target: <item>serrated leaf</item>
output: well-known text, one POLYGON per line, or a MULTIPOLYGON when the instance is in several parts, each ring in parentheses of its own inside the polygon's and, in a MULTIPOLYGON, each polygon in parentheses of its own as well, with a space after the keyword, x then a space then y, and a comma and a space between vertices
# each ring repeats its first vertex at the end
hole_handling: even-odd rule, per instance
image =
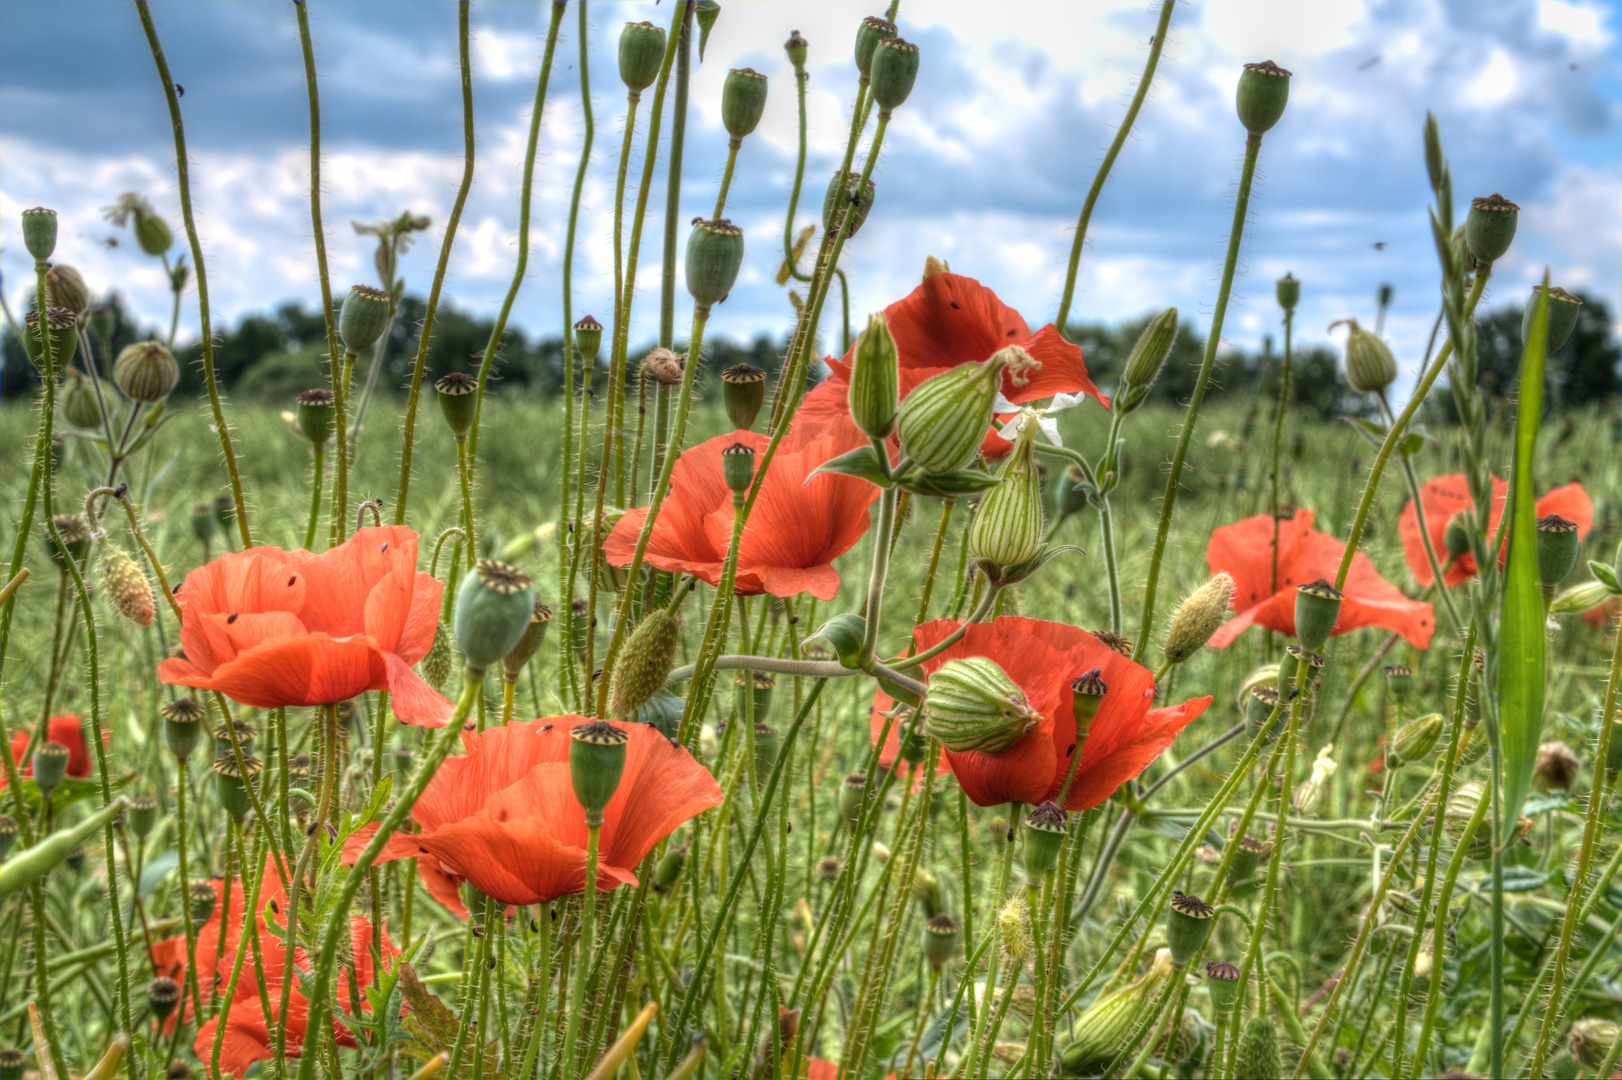
POLYGON ((812 473, 811 478, 825 471, 860 478, 882 488, 889 488, 893 483, 887 471, 880 462, 874 449, 867 445, 827 461, 812 473))
POLYGON ((400 990, 411 1012, 402 1023, 402 1028, 409 1036, 401 1052, 424 1063, 454 1044, 459 1025, 456 1015, 435 995, 424 986, 412 965, 402 962, 400 966, 400 990))

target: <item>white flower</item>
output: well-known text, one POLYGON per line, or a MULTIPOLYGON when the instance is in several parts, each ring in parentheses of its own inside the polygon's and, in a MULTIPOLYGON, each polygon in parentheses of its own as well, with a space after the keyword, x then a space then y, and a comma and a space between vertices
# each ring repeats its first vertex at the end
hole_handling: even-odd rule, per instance
POLYGON ((1009 401, 999 392, 995 397, 993 411, 999 415, 1014 413, 1013 417, 997 429, 1000 436, 1011 441, 1034 421, 1051 443, 1057 446, 1064 446, 1053 414, 1081 405, 1085 398, 1084 394, 1056 393, 1047 406, 1015 405, 1009 401))

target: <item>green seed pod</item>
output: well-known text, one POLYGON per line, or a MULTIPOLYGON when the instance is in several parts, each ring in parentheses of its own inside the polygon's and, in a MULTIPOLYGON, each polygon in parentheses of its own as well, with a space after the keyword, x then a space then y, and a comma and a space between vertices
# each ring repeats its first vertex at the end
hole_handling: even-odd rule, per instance
MULTIPOLYGON (((1253 739, 1277 707, 1279 696, 1277 689, 1272 686, 1258 685, 1250 688, 1245 705, 1247 733, 1253 739)), ((1282 716, 1275 722, 1268 738, 1274 738, 1282 731, 1283 720, 1282 716)))
POLYGON ((1236 999, 1240 972, 1236 965, 1226 962, 1208 962, 1206 966, 1207 980, 1206 985, 1213 1009, 1218 1017, 1225 1017, 1230 1013, 1236 999))
POLYGON ((1162 978, 1171 972, 1169 951, 1163 950, 1157 955, 1152 969, 1137 980, 1100 995, 1077 1019, 1072 1029, 1072 1041, 1060 1051, 1062 1076, 1081 1076, 1097 1074, 1116 1055, 1132 1030, 1139 1011, 1162 978))
POLYGON ((784 46, 787 57, 797 73, 803 74, 807 57, 808 43, 798 30, 794 30, 784 46))
POLYGON ((1394 737, 1387 755, 1389 764, 1394 767, 1415 763, 1427 757, 1438 742, 1444 726, 1444 719, 1440 713, 1432 713, 1417 718, 1402 726, 1394 737))
MULTIPOLYGON (((1569 338, 1576 326, 1583 300, 1559 287, 1551 287, 1548 291, 1548 302, 1547 306, 1548 330, 1547 352, 1551 354, 1560 349, 1569 338)), ((1532 318, 1542 286, 1535 286, 1524 308, 1522 324, 1522 339, 1525 343, 1530 339, 1532 318)))
POLYGON ((338 332, 344 348, 350 354, 358 354, 369 348, 381 338, 387 326, 392 305, 388 292, 366 285, 354 285, 343 300, 338 319, 338 332))
POLYGON ((61 395, 61 409, 63 417, 76 427, 89 430, 101 428, 103 419, 102 404, 91 381, 80 373, 77 368, 68 367, 61 395))
POLYGON ((1461 510, 1450 516, 1444 532, 1444 543, 1450 562, 1469 552, 1470 544, 1466 521, 1466 512, 1461 510))
POLYGON ((733 702, 734 714, 741 719, 749 717, 752 706, 754 722, 760 723, 769 715, 775 689, 775 678, 764 672, 741 672, 733 681, 733 702))
POLYGON ((862 773, 853 773, 846 776, 840 788, 838 803, 840 813, 849 826, 854 827, 857 823, 861 814, 865 797, 866 776, 862 773))
POLYGON ((187 760, 201 740, 206 709, 192 698, 182 697, 163 705, 160 710, 164 723, 164 735, 167 748, 179 760, 187 760))
POLYGON ((467 667, 478 674, 502 661, 528 630, 534 608, 535 598, 530 578, 509 564, 494 559, 480 559, 463 579, 455 603, 453 618, 454 637, 467 667))
MULTIPOLYGON (((55 515, 51 520, 63 545, 75 564, 82 566, 89 549, 90 539, 88 527, 80 516, 75 514, 55 515)), ((53 541, 47 528, 44 532, 48 555, 61 571, 67 572, 67 564, 53 541)))
POLYGON ((1192 593, 1175 611, 1169 627, 1165 650, 1167 660, 1173 663, 1182 663, 1201 649, 1226 619, 1234 587, 1233 579, 1226 572, 1218 574, 1192 593))
POLYGON ((180 986, 175 980, 167 977, 159 977, 152 980, 148 987, 147 1000, 151 1013, 161 1024, 174 1011, 180 1000, 180 986))
POLYGON ((589 367, 593 365, 600 350, 603 328, 591 315, 585 315, 573 326, 575 343, 585 366, 589 367))
POLYGON ((755 769, 758 783, 764 784, 776 763, 780 748, 780 738, 777 730, 763 723, 757 723, 754 728, 755 738, 755 769))
MULTIPOLYGON (((46 325, 49 338, 53 368, 59 371, 67 367, 76 352, 77 340, 78 318, 66 308, 52 306, 47 309, 46 325)), ((44 345, 40 339, 38 310, 27 312, 24 317, 25 329, 23 339, 27 356, 37 369, 41 369, 44 362, 44 345)))
MULTIPOLYGON (((214 757, 235 757, 235 750, 232 740, 231 728, 222 723, 212 730, 214 757)), ((235 728, 236 740, 240 745, 244 757, 252 755, 258 730, 244 722, 236 721, 230 726, 235 728)))
POLYGON ((751 68, 731 69, 723 82, 721 109, 723 123, 734 143, 741 143, 742 139, 755 130, 762 117, 768 94, 768 78, 751 68))
POLYGON ((862 432, 875 439, 886 439, 895 429, 899 401, 897 349, 884 315, 879 313, 870 316, 867 328, 858 335, 852 351, 851 379, 848 394, 848 405, 853 422, 862 432))
POLYGON ((1068 812, 1051 801, 1036 806, 1026 817, 1024 823, 1025 844, 1024 849, 1025 872, 1029 881, 1038 881, 1054 868, 1068 833, 1068 812))
POLYGON ((452 372, 437 380, 434 384, 440 407, 446 422, 458 442, 465 441, 477 414, 477 378, 464 372, 452 372))
POLYGON ((1019 436, 1013 451, 999 473, 1000 483, 983 496, 968 529, 968 542, 971 556, 989 560, 1004 568, 1018 566, 1032 560, 1042 550, 1044 518, 1040 487, 1034 456, 1034 425, 1019 436))
POLYGON ((140 796, 130 800, 125 812, 125 817, 128 828, 137 838, 144 839, 156 825, 158 814, 158 802, 150 796, 140 796))
POLYGON ((860 616, 850 613, 842 613, 831 618, 801 645, 801 650, 809 657, 815 659, 836 660, 844 666, 853 669, 859 666, 860 655, 865 633, 865 620, 860 616))
POLYGON ((214 885, 203 881, 193 881, 189 887, 189 904, 194 925, 201 927, 209 922, 216 907, 219 898, 214 885))
POLYGON ((724 301, 735 283, 741 266, 745 247, 743 230, 725 219, 710 220, 694 219, 686 251, 685 276, 687 287, 694 300, 697 309, 706 314, 712 305, 724 301))
POLYGON ((235 525, 236 518, 235 505, 231 496, 223 495, 213 500, 212 511, 216 523, 221 530, 229 532, 235 525))
POLYGON ((680 845, 673 845, 656 864, 653 875, 653 889, 662 894, 667 893, 673 888, 679 879, 685 864, 687 849, 680 845))
POLYGON ((1600 1018, 1586 1017, 1573 1023, 1568 1043, 1572 1056, 1590 1069, 1598 1068, 1608 1057, 1619 1035, 1619 1026, 1616 1022, 1600 1018))
POLYGON ((870 81, 872 100, 878 105, 880 117, 886 117, 906 100, 914 87, 920 64, 920 51, 918 46, 898 37, 891 37, 878 40, 872 59, 870 81))
POLYGON ((925 730, 950 750, 961 752, 973 750, 996 753, 1006 749, 1040 722, 1041 716, 1029 706, 1025 695, 994 661, 984 656, 949 660, 930 677, 925 702, 925 730))
POLYGON ((624 721, 632 720, 639 709, 662 687, 674 664, 680 640, 680 624, 670 609, 660 608, 647 615, 626 640, 614 670, 610 698, 610 711, 617 718, 624 721))
POLYGON ((57 215, 55 211, 40 206, 22 211, 22 228, 26 249, 38 261, 47 260, 54 251, 57 235, 57 215))
POLYGON ((135 211, 134 231, 139 245, 144 253, 155 258, 167 252, 173 246, 173 234, 171 228, 163 218, 152 212, 149 207, 138 207, 135 211))
POLYGON ((875 50, 881 40, 894 38, 899 30, 895 24, 877 16, 869 16, 864 18, 859 26, 855 40, 854 57, 861 81, 865 83, 869 80, 875 50))
POLYGON ((571 778, 576 798, 585 810, 587 825, 600 825, 603 819, 602 812, 618 789, 624 770, 629 733, 603 719, 572 727, 570 734, 569 762, 571 778))
POLYGON ((19 826, 16 820, 9 815, 0 814, 0 859, 4 859, 8 854, 15 843, 19 832, 19 826))
POLYGON ((596 624, 596 620, 591 611, 588 599, 578 598, 571 603, 570 632, 571 647, 582 660, 596 624))
POLYGON ((1281 1054, 1273 1021, 1265 1015, 1255 1015, 1247 1023, 1239 1040, 1235 1069, 1235 1080, 1270 1080, 1284 1075, 1281 1054))
POLYGON ((1411 691, 1413 678, 1411 669, 1405 665, 1387 665, 1384 669, 1388 688, 1394 698, 1400 702, 1405 700, 1411 691))
POLYGON ((1345 368, 1349 384, 1357 391, 1365 393, 1380 393, 1396 379, 1398 372, 1396 361, 1388 346, 1376 335, 1362 329, 1355 318, 1333 322, 1330 328, 1344 324, 1350 327, 1345 356, 1345 368))
POLYGON ((722 449, 721 454, 723 478, 728 488, 733 494, 735 501, 741 501, 747 493, 754 478, 756 453, 753 448, 744 443, 738 442, 722 449))
POLYGON ((1570 573, 1577 560, 1580 544, 1577 524, 1555 513, 1536 520, 1536 550, 1540 582, 1546 596, 1552 596, 1554 587, 1570 573))
POLYGON ((0 1048, 0 1080, 23 1080, 27 1057, 23 1050, 12 1047, 0 1048))
POLYGON ((503 659, 502 663, 504 680, 515 684, 524 668, 542 647, 552 616, 551 608, 536 600, 523 637, 503 659))
POLYGON ((1150 321, 1138 338, 1127 361, 1115 404, 1124 416, 1135 410, 1147 396, 1163 367, 1178 333, 1178 313, 1176 308, 1168 308, 1150 321))
POLYGON ((1260 868, 1261 862, 1271 854, 1273 845, 1271 841, 1259 840, 1248 835, 1229 841, 1236 846, 1227 877, 1231 889, 1251 880, 1260 868))
POLYGON ((908 395, 900 406, 897 428, 902 453, 927 473, 946 474, 965 468, 975 459, 988 428, 1004 368, 1015 367, 1022 377, 1034 362, 1019 346, 1009 346, 984 363, 966 362, 923 382, 908 395))
POLYGON ((1269 60, 1245 65, 1238 84, 1236 106, 1239 119, 1251 135, 1259 137, 1275 125, 1284 113, 1288 98, 1291 73, 1269 60))
POLYGON ((1338 619, 1343 594, 1322 578, 1297 589, 1295 624, 1297 641, 1303 649, 1313 653, 1320 651, 1331 635, 1338 619))
POLYGON ((1286 312, 1293 311, 1299 301, 1300 291, 1300 282, 1289 273, 1276 282, 1276 296, 1279 304, 1286 312))
POLYGON ((70 749, 59 743, 47 741, 40 744, 34 752, 32 760, 34 779, 42 795, 49 796, 65 777, 70 757, 70 749))
POLYGON ((333 393, 326 389, 309 389, 296 396, 297 417, 300 430, 315 448, 323 448, 330 439, 335 421, 335 399, 333 393))
POLYGON ((52 266, 47 273, 47 287, 50 306, 60 306, 80 317, 84 316, 89 306, 88 288, 81 273, 73 267, 64 264, 52 266))
POLYGON ((654 83, 661 71, 666 45, 666 31, 648 21, 627 23, 621 33, 618 46, 619 73, 632 101, 638 100, 641 92, 654 83))
POLYGON ((724 370, 721 376, 724 404, 730 422, 739 430, 751 430, 764 402, 766 374, 764 370, 749 363, 739 363, 724 370))
POLYGON ((1478 266, 1489 266, 1509 251, 1516 232, 1519 206, 1496 193, 1485 198, 1473 198, 1464 226, 1466 245, 1478 266))
POLYGON ((1204 945, 1214 922, 1215 908, 1199 897, 1174 890, 1168 909, 1167 941, 1171 951, 1173 967, 1182 969, 1204 945))
POLYGON ((216 779, 216 791, 222 807, 228 815, 238 822, 242 821, 252 809, 252 801, 248 785, 256 783, 263 766, 258 759, 247 756, 246 751, 242 764, 246 768, 240 768, 234 756, 217 758, 212 766, 216 779))
POLYGON ((193 536, 200 542, 205 544, 211 541, 218 528, 211 504, 197 504, 192 507, 190 514, 190 525, 193 536))
POLYGON ((154 341, 134 343, 122 350, 114 364, 112 377, 121 392, 132 401, 143 403, 154 403, 166 399, 178 381, 179 375, 178 364, 171 352, 161 343, 154 341))
POLYGON ((937 913, 924 922, 922 953, 934 972, 938 972, 955 957, 961 930, 961 926, 946 913, 937 913))
POLYGON ((859 193, 857 189, 860 183, 860 173, 839 172, 834 174, 825 193, 822 217, 824 229, 831 233, 840 228, 841 216, 848 217, 848 223, 844 226, 846 238, 855 236, 865 222, 876 198, 876 187, 870 179, 859 193))

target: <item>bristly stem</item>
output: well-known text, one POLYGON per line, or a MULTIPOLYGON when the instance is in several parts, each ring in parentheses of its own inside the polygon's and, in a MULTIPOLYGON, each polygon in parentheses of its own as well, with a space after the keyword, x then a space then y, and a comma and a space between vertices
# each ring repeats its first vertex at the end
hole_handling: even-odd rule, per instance
POLYGON ((583 911, 581 916, 578 948, 582 960, 575 965, 561 1065, 563 1080, 572 1080, 579 1075, 579 1065, 576 1059, 576 1048, 582 1015, 585 1009, 585 996, 588 971, 593 965, 586 961, 591 956, 595 940, 595 915, 601 823, 587 821, 588 840, 583 911))
MULTIPOLYGON (((670 143, 668 148, 667 179, 662 260, 659 346, 669 349, 674 346, 676 270, 683 156, 691 69, 691 30, 694 17, 694 4, 685 4, 679 26, 679 37, 675 71, 675 91, 672 110, 670 143)), ((713 217, 721 217, 719 209, 713 217)), ((634 499, 635 483, 632 487, 634 499)))
POLYGON ((1273 528, 1273 542, 1271 556, 1270 595, 1277 593, 1281 502, 1280 497, 1280 456, 1282 432, 1290 398, 1293 338, 1293 306, 1284 310, 1284 338, 1280 390, 1276 405, 1271 443, 1270 482, 1270 497, 1273 528))
POLYGON ((313 448, 313 472, 311 482, 311 500, 303 547, 307 550, 312 550, 315 542, 315 534, 320 515, 321 498, 324 476, 325 454, 324 445, 318 445, 313 448))

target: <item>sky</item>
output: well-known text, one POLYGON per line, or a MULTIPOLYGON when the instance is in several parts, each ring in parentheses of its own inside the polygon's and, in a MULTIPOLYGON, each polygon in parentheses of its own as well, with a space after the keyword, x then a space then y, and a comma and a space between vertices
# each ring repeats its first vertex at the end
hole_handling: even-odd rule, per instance
MULTIPOLYGON (((1418 365, 1438 305, 1421 130, 1427 108, 1438 116, 1462 219, 1469 198, 1499 192, 1521 205, 1516 244, 1496 268, 1486 305, 1519 304, 1548 267, 1556 284, 1601 294, 1616 312, 1622 285, 1622 75, 1618 3, 1589 0, 1204 0, 1178 4, 1151 91, 1091 218, 1072 318, 1115 323, 1172 305, 1204 335, 1215 301, 1244 145, 1232 98, 1242 64, 1269 58, 1294 72, 1288 111, 1264 140, 1225 340, 1250 350, 1280 325, 1271 283, 1288 271, 1302 281, 1298 341, 1338 340, 1328 323, 1351 316, 1372 323, 1379 284, 1395 288, 1385 332, 1406 371, 1418 365)), ((909 292, 931 254, 990 286, 1035 327, 1055 318, 1079 208, 1141 75, 1159 6, 1148 2, 903 0, 899 31, 922 49, 917 88, 895 113, 875 168, 877 204, 843 257, 856 321, 909 292)), ((61 215, 57 260, 80 267, 94 292, 117 287, 150 324, 168 320, 165 273, 99 212, 127 190, 144 193, 181 236, 173 141, 164 97, 134 6, 119 0, 48 0, 9 8, 0 47, 0 268, 10 303, 23 301, 32 269, 19 237, 18 213, 45 204, 61 215)), ((309 105, 293 4, 154 0, 151 8, 182 98, 197 219, 216 321, 320 297, 309 205, 309 105)), ((323 207, 334 288, 375 281, 371 241, 349 223, 423 213, 433 224, 401 264, 410 291, 426 295, 464 162, 455 5, 441 0, 315 0, 309 7, 320 83, 323 207)), ((750 66, 770 77, 766 117, 742 147, 726 214, 747 233, 739 285, 709 321, 709 336, 785 335, 794 320, 786 289, 776 285, 799 134, 794 81, 782 45, 793 29, 809 41, 808 160, 796 228, 812 223, 844 147, 857 76, 851 52, 857 23, 881 4, 726 1, 692 80, 679 222, 711 212, 727 151, 719 98, 727 69, 750 66)), ((470 15, 477 167, 445 280, 446 299, 476 314, 495 314, 514 274, 525 145, 551 4, 480 2, 470 15)), ((569 6, 557 45, 536 165, 528 271, 511 319, 532 336, 558 336, 569 202, 584 133, 577 8, 569 6)), ((613 287, 612 208, 627 103, 615 60, 621 27, 644 18, 668 27, 671 3, 590 2, 586 40, 595 134, 576 243, 573 311, 608 321, 613 287)), ((656 333, 667 148, 660 146, 644 232, 631 339, 650 342, 656 333)), ((643 176, 650 90, 637 117, 627 202, 643 176)), ((187 295, 181 337, 198 327, 195 293, 187 295)), ((679 293, 678 338, 692 310, 679 293)))

